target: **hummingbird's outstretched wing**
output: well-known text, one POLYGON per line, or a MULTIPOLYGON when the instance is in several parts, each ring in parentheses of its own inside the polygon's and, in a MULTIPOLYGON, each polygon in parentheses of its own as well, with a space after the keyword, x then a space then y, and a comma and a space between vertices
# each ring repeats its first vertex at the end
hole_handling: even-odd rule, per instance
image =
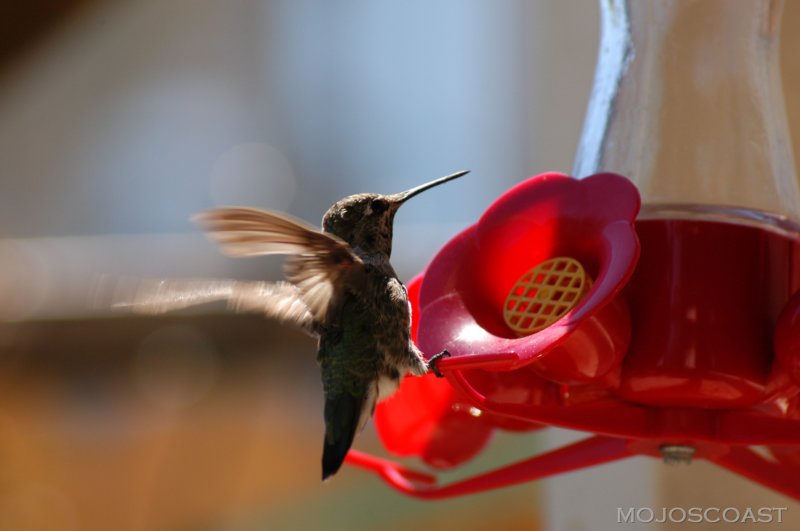
POLYGON ((112 306, 116 308, 126 308, 138 313, 149 314, 158 314, 216 301, 225 300, 232 309, 239 312, 247 312, 260 313, 268 317, 298 326, 311 335, 316 333, 313 316, 310 310, 301 298, 299 289, 294 285, 287 282, 239 281, 226 279, 142 279, 133 286, 122 284, 118 286, 112 306))
POLYGON ((285 270, 287 278, 299 291, 301 297, 318 323, 324 323, 337 286, 346 284, 340 281, 343 275, 349 275, 357 271, 363 271, 363 263, 347 243, 333 235, 322 232, 303 222, 285 214, 249 208, 232 207, 215 209, 199 214, 195 218, 220 245, 225 253, 232 256, 247 256, 273 254, 286 254, 293 255, 287 262, 285 270))

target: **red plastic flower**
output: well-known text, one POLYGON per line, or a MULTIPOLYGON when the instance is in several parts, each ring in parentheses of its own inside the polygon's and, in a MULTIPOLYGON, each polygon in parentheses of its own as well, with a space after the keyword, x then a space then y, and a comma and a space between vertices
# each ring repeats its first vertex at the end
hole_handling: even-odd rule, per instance
POLYGON ((494 428, 525 430, 542 426, 515 413, 521 407, 558 402, 563 385, 611 382, 630 341, 630 321, 625 302, 617 296, 630 277, 637 262, 639 247, 633 223, 640 206, 637 190, 626 178, 613 174, 599 174, 580 180, 552 172, 531 178, 508 191, 492 204, 477 223, 452 239, 435 257, 425 272, 408 286, 414 310, 415 337, 422 350, 430 355, 446 349, 453 355, 438 362, 447 379, 407 378, 396 395, 376 410, 376 425, 387 450, 402 455, 417 455, 433 466, 446 467, 462 463, 482 449, 494 428), (580 263, 592 281, 590 289, 571 310, 542 330, 519 338, 502 316, 509 292, 532 267, 554 257, 568 257, 580 263), (477 407, 469 394, 480 395, 483 407, 477 407))

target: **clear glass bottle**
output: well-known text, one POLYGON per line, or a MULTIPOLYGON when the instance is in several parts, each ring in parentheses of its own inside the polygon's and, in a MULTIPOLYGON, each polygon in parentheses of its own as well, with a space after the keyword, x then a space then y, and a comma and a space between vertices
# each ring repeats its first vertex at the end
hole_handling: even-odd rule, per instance
POLYGON ((613 171, 627 176, 635 183, 643 198, 643 217, 722 219, 737 223, 761 223, 795 233, 800 214, 800 198, 787 123, 778 62, 780 22, 783 4, 782 0, 752 0, 731 2, 727 0, 601 0, 602 35, 594 86, 573 172, 578 178, 600 171, 613 171))
POLYGON ((791 295, 799 289, 800 198, 785 113, 778 61, 780 20, 783 6, 781 0, 601 0, 602 37, 594 86, 573 173, 580 177, 603 171, 618 172, 630 178, 639 190, 644 204, 636 225, 642 254, 626 293, 633 324, 633 341, 624 361, 620 395, 630 400, 660 406, 738 407, 752 405, 764 399, 773 361, 772 343, 775 321, 791 295))

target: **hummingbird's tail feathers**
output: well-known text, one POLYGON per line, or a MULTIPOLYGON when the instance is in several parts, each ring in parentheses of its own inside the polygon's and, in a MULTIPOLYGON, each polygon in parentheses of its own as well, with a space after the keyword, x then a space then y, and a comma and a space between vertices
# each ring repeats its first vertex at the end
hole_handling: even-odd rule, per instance
POLYGON ((154 315, 187 308, 217 301, 226 301, 231 309, 243 313, 259 313, 288 324, 294 324, 310 334, 315 335, 316 328, 311 311, 301 298, 299 288, 287 282, 238 281, 227 279, 141 279, 136 281, 126 280, 118 283, 112 296, 112 308, 129 310, 135 313, 154 315))
POLYGON ((335 474, 341 466, 352 444, 356 432, 359 426, 365 400, 364 396, 359 397, 346 393, 326 397, 325 408, 324 410, 326 429, 322 460, 322 479, 324 480, 335 474))

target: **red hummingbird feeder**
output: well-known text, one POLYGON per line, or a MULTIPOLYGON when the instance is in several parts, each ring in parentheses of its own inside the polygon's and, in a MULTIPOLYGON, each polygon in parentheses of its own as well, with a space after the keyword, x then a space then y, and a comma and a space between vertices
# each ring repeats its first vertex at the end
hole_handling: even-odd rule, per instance
POLYGON ((445 378, 406 378, 396 395, 378 406, 374 417, 382 443, 391 454, 416 457, 437 470, 458 466, 482 451, 494 430, 529 431, 555 426, 587 432, 585 440, 443 486, 433 474, 409 469, 390 460, 351 451, 348 462, 375 472, 398 491, 420 498, 446 498, 531 481, 637 455, 658 456, 669 462, 704 459, 800 500, 800 224, 800 200, 777 81, 775 47, 781 3, 766 1, 739 3, 678 1, 669 3, 617 0, 603 3, 603 37, 596 81, 576 164, 578 179, 554 173, 535 176, 504 193, 474 224, 445 245, 409 287, 415 340, 425 353, 451 352, 437 364, 445 378), (659 32, 648 32, 649 24, 659 24, 659 32))

